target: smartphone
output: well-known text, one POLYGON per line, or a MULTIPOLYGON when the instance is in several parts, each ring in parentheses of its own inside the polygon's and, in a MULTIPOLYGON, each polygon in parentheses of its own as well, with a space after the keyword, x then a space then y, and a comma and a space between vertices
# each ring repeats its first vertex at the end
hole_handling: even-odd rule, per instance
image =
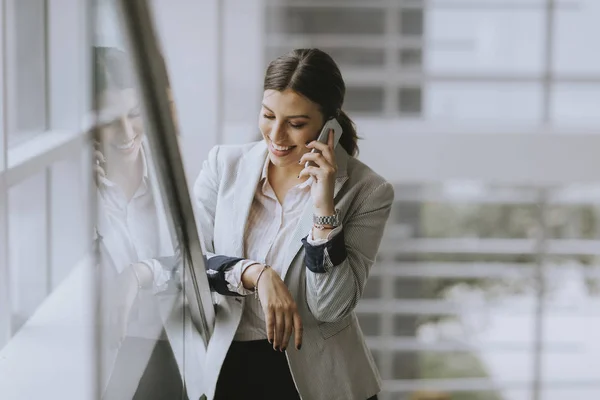
MULTIPOLYGON (((327 121, 324 125, 317 139, 319 142, 326 144, 328 143, 329 132, 332 128, 334 131, 334 149, 336 148, 342 135, 343 131, 341 126, 338 121, 334 118, 327 121)), ((312 165, 316 165, 310 161, 305 162, 305 167, 312 165)), ((316 149, 312 149, 311 154, 319 151, 316 149)))

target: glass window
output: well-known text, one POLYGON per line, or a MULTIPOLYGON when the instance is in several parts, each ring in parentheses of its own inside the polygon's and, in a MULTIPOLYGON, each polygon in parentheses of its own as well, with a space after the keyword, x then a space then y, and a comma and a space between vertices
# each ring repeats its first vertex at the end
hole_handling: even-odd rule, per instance
POLYGON ((48 294, 49 282, 47 235, 47 194, 45 176, 45 171, 26 180, 11 188, 8 193, 9 259, 9 265, 12 314, 12 334, 14 335, 32 315, 48 294))
POLYGON ((600 102, 600 83, 584 83, 578 84, 558 83, 552 86, 551 97, 552 101, 551 106, 551 113, 553 120, 557 123, 565 123, 571 125, 596 126, 600 120, 600 114, 597 107, 600 102))
POLYGON ((399 11, 399 21, 400 31, 401 35, 406 36, 422 36, 424 31, 424 13, 422 9, 404 9, 399 11))
POLYGON ((400 49, 399 54, 398 61, 402 69, 403 68, 408 68, 412 69, 421 68, 423 64, 423 51, 420 49, 400 49))
POLYGON ((456 9, 449 7, 434 7, 427 10, 427 45, 424 49, 427 60, 427 70, 438 73, 469 73, 478 75, 486 73, 493 74, 541 74, 543 70, 544 29, 544 14, 541 7, 520 8, 508 6, 487 7, 468 9, 464 8, 456 9), (527 40, 521 39, 527 36, 527 40))
POLYGON ((401 115, 410 115, 419 116, 422 111, 422 92, 421 88, 417 87, 410 88, 406 87, 404 88, 400 88, 398 93, 399 99, 399 111, 401 115))
POLYGON ((50 284, 53 291, 83 259, 90 250, 91 219, 90 210, 91 200, 88 194, 89 190, 89 179, 91 175, 89 159, 83 154, 58 162, 51 166, 49 185, 50 189, 50 216, 51 220, 50 229, 51 261, 50 284))
MULTIPOLYGON (((105 398, 182 398, 184 391, 184 376, 195 377, 188 381, 188 390, 202 390, 197 373, 203 366, 201 346, 208 340, 214 311, 203 262, 202 246, 198 238, 180 154, 177 150, 178 139, 169 94, 171 90, 159 43, 146 43, 143 55, 136 52, 142 44, 135 40, 151 34, 152 20, 138 25, 139 15, 144 15, 144 2, 137 2, 139 13, 121 11, 124 19, 137 34, 131 36, 131 52, 105 43, 94 45, 95 71, 96 126, 94 136, 97 183, 97 206, 96 242, 100 255, 99 266, 101 278, 99 282, 100 302, 100 387, 105 398), (158 65, 153 77, 139 76, 138 63, 158 65), (161 379, 162 385, 155 385, 157 375, 161 379), (149 115, 147 109, 160 110, 149 115), (199 271, 195 277, 190 271, 199 271)), ((111 25, 98 24, 99 29, 110 29, 111 25)), ((129 31, 122 29, 123 37, 129 31)))
POLYGON ((180 398, 183 389, 182 376, 177 365, 182 365, 184 321, 177 319, 167 322, 174 309, 179 310, 183 272, 181 249, 174 234, 170 209, 165 206, 160 178, 155 162, 157 151, 150 144, 148 123, 143 116, 144 100, 137 89, 136 72, 131 54, 115 47, 95 46, 95 67, 97 116, 95 134, 96 187, 97 201, 96 244, 100 255, 99 268, 100 323, 101 347, 99 352, 100 388, 105 398, 147 398, 148 391, 159 390, 163 398, 180 398), (168 377, 160 389, 154 388, 149 382, 151 372, 168 377))
POLYGON ((593 382, 598 382, 596 332, 600 315, 596 312, 600 295, 600 258, 596 253, 588 254, 572 241, 598 241, 600 235, 597 212, 600 202, 591 194, 598 190, 597 185, 578 185, 556 188, 545 193, 551 200, 547 206, 538 204, 539 192, 534 186, 458 185, 449 182, 443 185, 396 185, 397 196, 391 224, 387 228, 372 275, 392 289, 382 290, 379 300, 370 297, 362 300, 357 309, 361 321, 371 321, 380 316, 380 337, 371 336, 369 344, 376 355, 386 379, 399 380, 388 385, 388 393, 434 394, 486 399, 530 399, 536 373, 534 366, 536 343, 542 342, 542 388, 544 396, 554 400, 600 390, 593 382), (535 242, 543 214, 546 219, 545 232, 559 255, 544 254, 542 268, 536 263, 535 242), (503 382, 518 384, 523 390, 503 386, 503 382), (542 338, 535 335, 538 323, 542 328, 542 338), (537 308, 540 301, 545 305, 541 310, 537 308))
POLYGON ((424 110, 423 115, 425 119, 446 119, 468 121, 502 120, 532 122, 537 122, 541 120, 542 102, 542 96, 541 85, 532 83, 480 83, 440 82, 427 84, 424 89, 423 106, 424 110))
POLYGON ((367 336, 380 336, 380 316, 378 315, 363 314, 359 316, 360 326, 363 332, 367 336))
POLYGON ((346 95, 344 103, 344 110, 351 112, 355 112, 382 113, 384 105, 384 90, 380 87, 362 87, 354 86, 352 87, 347 87, 346 91, 346 95))
POLYGON ((8 137, 9 145, 13 145, 45 130, 47 125, 46 83, 46 0, 8 0, 6 22, 7 20, 7 85, 9 90, 8 97, 8 137))
POLYGON ((590 38, 600 37, 600 27, 596 22, 600 13, 600 3, 594 0, 579 0, 574 7, 557 7, 555 18, 554 57, 554 70, 560 74, 580 74, 598 77, 600 69, 600 53, 590 50, 589 45, 590 38))
POLYGON ((383 34, 385 30, 384 19, 385 13, 383 9, 358 8, 360 9, 344 8, 318 7, 314 8, 290 6, 286 7, 267 7, 267 32, 272 33, 301 34, 344 34, 348 35, 369 34, 383 34))
MULTIPOLYGON (((319 48, 329 54, 334 59, 341 69, 345 67, 359 67, 363 68, 370 67, 383 67, 385 62, 385 50, 381 48, 346 47, 328 47, 320 46, 319 48)), ((290 47, 278 47, 268 46, 266 53, 266 59, 267 63, 280 56, 294 49, 290 47)))

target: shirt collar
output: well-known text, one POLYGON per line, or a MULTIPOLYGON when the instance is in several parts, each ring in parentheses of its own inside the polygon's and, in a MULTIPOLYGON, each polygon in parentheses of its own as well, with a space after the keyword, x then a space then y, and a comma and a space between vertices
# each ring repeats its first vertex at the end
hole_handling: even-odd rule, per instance
MULTIPOLYGON (((145 156, 144 146, 142 145, 140 149, 140 153, 142 160, 143 175, 142 182, 139 188, 145 188, 148 180, 149 175, 146 154, 145 156)), ((117 185, 107 177, 100 177, 99 180, 104 186, 109 187, 113 187, 117 185)))
MULTIPOLYGON (((267 185, 270 185, 268 181, 268 168, 270 163, 270 159, 267 154, 266 160, 263 165, 262 171, 259 183, 261 184, 262 192, 265 193, 267 192, 267 185)), ((313 181, 313 177, 309 177, 309 179, 304 182, 298 184, 293 187, 293 189, 298 189, 302 190, 306 188, 311 186, 313 181)))

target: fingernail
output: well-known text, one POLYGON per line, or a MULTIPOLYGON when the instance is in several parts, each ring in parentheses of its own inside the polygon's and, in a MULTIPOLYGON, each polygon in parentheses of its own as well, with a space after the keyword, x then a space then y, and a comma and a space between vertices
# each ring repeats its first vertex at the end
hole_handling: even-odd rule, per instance
POLYGON ((311 143, 310 139, 309 141, 308 141, 304 144, 307 145, 311 143))
POLYGON ((298 175, 297 177, 299 180, 300 176, 300 175, 298 175))
POLYGON ((301 164, 302 162, 302 160, 299 160, 298 164, 301 164))
POLYGON ((298 345, 297 349, 300 350, 302 346, 301 344, 299 345, 298 345))

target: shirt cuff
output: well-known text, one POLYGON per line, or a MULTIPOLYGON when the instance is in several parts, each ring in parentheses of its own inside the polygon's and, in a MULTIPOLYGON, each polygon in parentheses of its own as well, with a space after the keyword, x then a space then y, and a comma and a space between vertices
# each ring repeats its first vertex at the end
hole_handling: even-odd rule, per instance
POLYGON ((313 230, 312 226, 308 234, 307 241, 311 246, 319 246, 323 244, 324 244, 332 239, 341 232, 342 228, 342 225, 339 225, 339 226, 330 231, 328 235, 325 239, 314 239, 313 236, 312 232, 314 231, 313 230))
POLYGON ((254 264, 258 264, 258 262, 250 260, 242 260, 237 262, 233 267, 225 271, 225 279, 227 282, 227 288, 229 291, 237 293, 241 295, 248 295, 254 292, 243 287, 241 278, 244 271, 249 267, 254 264))
POLYGON ((164 269, 159 261, 154 259, 140 261, 141 263, 147 266, 151 270, 153 277, 153 285, 152 289, 155 294, 167 289, 168 283, 171 277, 171 273, 165 270, 164 269))

